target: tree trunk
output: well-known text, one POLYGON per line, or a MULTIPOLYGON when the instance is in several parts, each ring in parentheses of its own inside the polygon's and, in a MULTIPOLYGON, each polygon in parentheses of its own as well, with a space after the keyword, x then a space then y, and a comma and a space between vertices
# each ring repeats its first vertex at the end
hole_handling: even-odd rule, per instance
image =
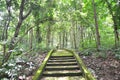
POLYGON ((81 41, 81 47, 84 48, 84 42, 83 31, 83 29, 84 31, 83 26, 80 27, 80 33, 81 31, 80 35, 81 33, 80 37, 81 36, 80 40, 81 39, 80 43, 81 41))
POLYGON ((73 33, 72 26, 71 24, 70 35, 70 40, 71 48, 74 48, 74 44, 73 33))
POLYGON ((54 43, 54 32, 51 32, 52 36, 51 34, 51 47, 53 47, 54 43))
POLYGON ((47 35, 46 39, 47 43, 46 41, 46 47, 49 48, 50 44, 51 31, 50 24, 47 29, 47 35))
POLYGON ((63 38, 62 43, 62 48, 64 48, 65 44, 65 31, 63 30, 62 36, 63 34, 62 40, 63 38))
POLYGON ((38 44, 42 42, 41 31, 40 32, 39 22, 36 26, 36 36, 37 42, 38 44))
POLYGON ((118 31, 117 25, 118 27, 116 20, 116 16, 114 16, 111 5, 108 1, 109 0, 105 0, 109 10, 110 14, 111 14, 114 26, 114 30, 115 42, 115 48, 117 48, 119 40, 119 35, 117 29, 118 31))
POLYGON ((61 36, 61 32, 57 33, 59 34, 59 45, 61 49, 62 41, 61 36))
POLYGON ((65 36, 65 46, 67 49, 68 43, 68 35, 66 31, 65 36))
POLYGON ((25 0, 22 0, 20 5, 20 9, 19 12, 20 10, 19 15, 19 20, 16 27, 14 35, 11 39, 9 46, 9 50, 7 54, 6 53, 4 60, 3 58, 3 62, 2 65, 5 61, 6 63, 9 58, 11 54, 13 49, 14 49, 16 41, 17 36, 18 38, 20 28, 22 24, 23 20, 24 20, 28 17, 31 12, 31 8, 29 11, 26 15, 23 15, 23 12, 25 11, 23 11, 25 3, 25 0))
POLYGON ((33 46, 32 47, 33 43, 32 45, 33 39, 33 30, 32 28, 29 32, 29 40, 30 50, 32 50, 33 46))
POLYGON ((96 34, 96 41, 97 39, 96 43, 97 41, 96 46, 98 52, 100 48, 100 36, 99 31, 97 18, 96 7, 94 0, 92 0, 94 13, 95 24, 96 34))
MULTIPOLYGON (((11 0, 9 1, 6 0, 6 5, 8 13, 7 20, 5 22, 4 28, 2 36, 2 40, 5 41, 7 41, 8 37, 8 29, 10 22, 11 13, 10 9, 11 5, 11 0)), ((4 44, 3 47, 3 62, 6 54, 6 44, 4 44)))
POLYGON ((74 46, 75 50, 77 48, 76 43, 76 37, 75 30, 75 26, 73 26, 73 34, 74 46))

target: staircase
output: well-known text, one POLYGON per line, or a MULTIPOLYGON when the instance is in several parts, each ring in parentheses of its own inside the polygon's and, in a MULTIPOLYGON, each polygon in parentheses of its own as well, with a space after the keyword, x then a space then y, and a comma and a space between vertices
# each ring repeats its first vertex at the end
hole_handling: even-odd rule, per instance
POLYGON ((82 75, 82 73, 79 66, 78 65, 76 59, 72 56, 51 56, 46 65, 45 69, 43 73, 43 77, 57 77, 72 76, 78 76, 82 75))

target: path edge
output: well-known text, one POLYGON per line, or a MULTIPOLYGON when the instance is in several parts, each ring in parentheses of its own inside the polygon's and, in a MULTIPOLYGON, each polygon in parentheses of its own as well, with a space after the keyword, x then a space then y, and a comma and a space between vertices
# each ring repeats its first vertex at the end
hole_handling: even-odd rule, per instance
POLYGON ((46 65, 48 60, 52 54, 55 50, 53 49, 51 50, 50 50, 42 63, 36 72, 32 79, 33 80, 40 80, 40 79, 42 75, 43 70, 44 72, 44 68, 46 65))
POLYGON ((89 70, 87 68, 80 57, 79 56, 79 55, 72 50, 67 49, 63 49, 65 50, 72 53, 75 57, 80 67, 84 73, 85 79, 88 80, 96 80, 89 70))

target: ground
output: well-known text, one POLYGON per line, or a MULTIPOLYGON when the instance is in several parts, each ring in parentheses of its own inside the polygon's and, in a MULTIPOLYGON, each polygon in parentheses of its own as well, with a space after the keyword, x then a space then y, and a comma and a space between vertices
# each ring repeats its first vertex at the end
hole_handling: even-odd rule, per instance
POLYGON ((91 73, 92 71, 94 75, 97 79, 98 80, 120 80, 120 60, 116 59, 114 55, 111 51, 108 51, 104 54, 107 54, 107 57, 106 58, 102 57, 96 57, 92 55, 87 56, 81 55, 80 56, 83 60, 86 65, 91 71, 91 73))
MULTIPOLYGON (((106 59, 105 57, 97 57, 94 55, 89 55, 85 56, 80 54, 80 56, 83 60, 83 61, 88 68, 93 74, 97 79, 98 80, 120 80, 120 60, 116 59, 114 55, 111 51, 108 51, 104 54, 108 54, 107 55, 106 59)), ((41 58, 38 58, 38 61, 36 57, 37 64, 38 62, 40 66, 40 63, 41 65, 43 58, 44 60, 45 55, 41 55, 41 58)), ((30 78, 34 75, 29 75, 31 76, 28 76, 26 80, 33 80, 30 78)))

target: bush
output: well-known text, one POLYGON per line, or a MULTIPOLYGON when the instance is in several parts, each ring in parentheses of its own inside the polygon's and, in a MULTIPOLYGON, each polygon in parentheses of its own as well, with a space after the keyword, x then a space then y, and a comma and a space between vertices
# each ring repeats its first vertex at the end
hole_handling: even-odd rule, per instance
POLYGON ((7 80, 5 78, 11 79, 12 80, 16 79, 20 76, 27 76, 27 73, 23 73, 25 72, 23 71, 27 69, 28 71, 32 71, 33 68, 34 70, 34 64, 31 62, 26 61, 22 58, 20 57, 16 57, 18 58, 7 60, 9 61, 3 64, 1 69, 0 70, 0 75, 1 75, 3 80, 7 80))

